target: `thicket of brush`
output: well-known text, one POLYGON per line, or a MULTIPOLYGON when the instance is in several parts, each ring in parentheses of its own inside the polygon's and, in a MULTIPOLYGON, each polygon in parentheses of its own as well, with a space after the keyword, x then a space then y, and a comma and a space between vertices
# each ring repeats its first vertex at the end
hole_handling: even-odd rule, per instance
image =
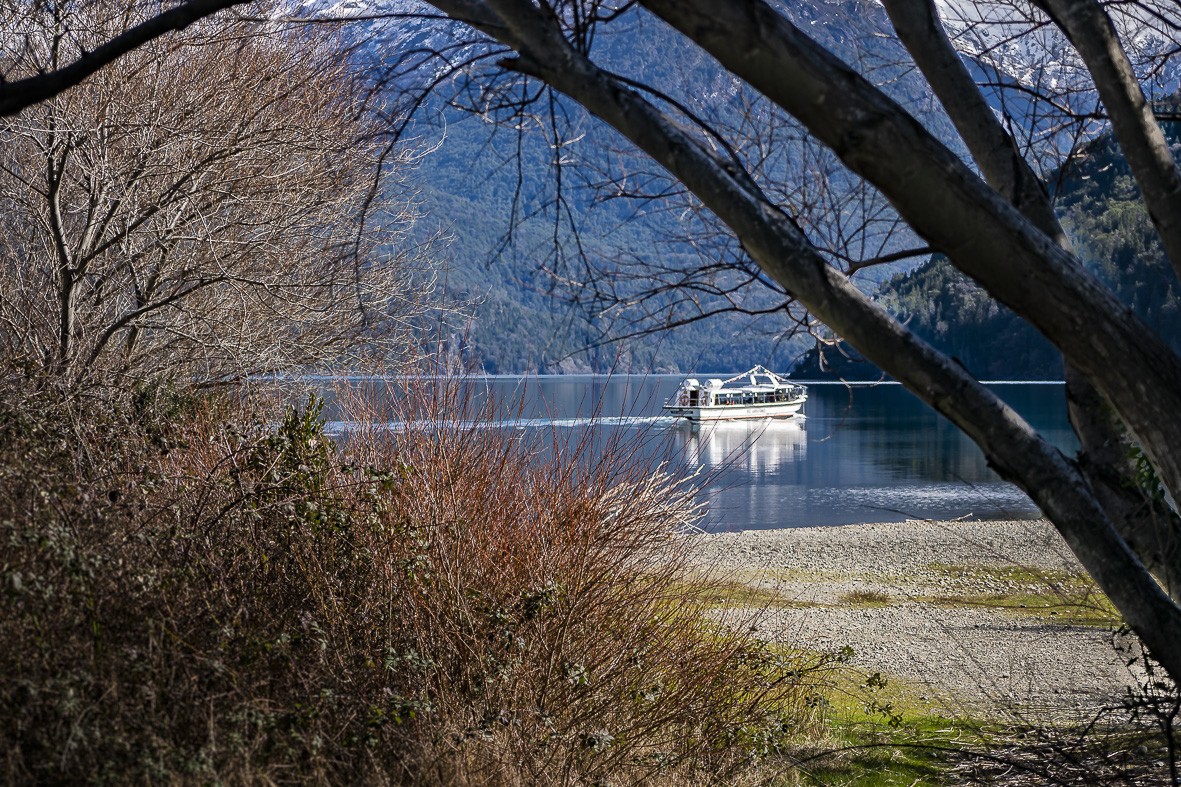
POLYGON ((152 390, 125 397, 83 398, 10 386, 0 394, 0 763, 7 781, 354 782, 436 784, 536 784, 735 783, 759 781, 787 767, 791 747, 816 724, 815 660, 787 656, 712 622, 704 612, 709 594, 686 580, 673 527, 695 515, 691 491, 640 468, 619 445, 592 463, 557 439, 543 451, 492 429, 442 423, 455 417, 446 404, 427 412, 424 428, 389 431, 365 427, 340 444, 325 437, 317 405, 284 411, 152 390))

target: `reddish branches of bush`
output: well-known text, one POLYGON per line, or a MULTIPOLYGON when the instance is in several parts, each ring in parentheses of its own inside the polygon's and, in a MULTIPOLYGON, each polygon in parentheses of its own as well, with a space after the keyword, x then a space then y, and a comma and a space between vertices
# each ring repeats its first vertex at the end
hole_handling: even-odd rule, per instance
POLYGON ((371 416, 339 446, 324 436, 318 404, 268 417, 156 391, 112 406, 18 401, 11 391, 0 407, 0 671, 0 718, 7 778, 19 780, 361 781, 427 784, 563 784, 743 781, 785 764, 790 747, 812 722, 808 662, 765 647, 709 620, 706 592, 685 577, 676 525, 696 515, 692 490, 631 460, 626 443, 611 443, 591 458, 586 442, 513 440, 453 396, 416 392, 392 429, 371 416))

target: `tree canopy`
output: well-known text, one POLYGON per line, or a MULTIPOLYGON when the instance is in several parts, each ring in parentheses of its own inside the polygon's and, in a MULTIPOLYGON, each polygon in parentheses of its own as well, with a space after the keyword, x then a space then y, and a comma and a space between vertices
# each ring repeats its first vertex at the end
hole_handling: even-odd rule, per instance
MULTIPOLYGON (((1 123, 5 143, 0 155, 0 282, 0 343, 7 357, 31 371, 48 371, 68 380, 175 376, 204 385, 252 374, 343 363, 361 347, 404 347, 418 296, 411 293, 412 254, 396 243, 414 218, 406 202, 394 203, 395 189, 374 193, 383 151, 352 81, 350 66, 332 42, 280 29, 266 34, 245 21, 206 22, 142 45, 81 83, 1 123)), ((22 36, 10 37, 0 60, 9 75, 50 73, 138 25, 144 14, 114 2, 75 7, 54 5, 21 18, 22 36)))

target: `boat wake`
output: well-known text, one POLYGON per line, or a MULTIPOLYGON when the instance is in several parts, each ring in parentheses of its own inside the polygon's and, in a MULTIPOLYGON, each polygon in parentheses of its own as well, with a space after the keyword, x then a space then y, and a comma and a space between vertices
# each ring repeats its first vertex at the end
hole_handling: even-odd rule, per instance
POLYGON ((364 424, 354 421, 330 421, 325 424, 325 433, 331 436, 345 435, 360 431, 387 431, 398 432, 445 429, 460 430, 522 430, 553 428, 559 429, 576 428, 667 428, 676 426, 680 419, 670 416, 636 416, 553 418, 521 418, 486 420, 449 420, 399 421, 374 424, 364 424))

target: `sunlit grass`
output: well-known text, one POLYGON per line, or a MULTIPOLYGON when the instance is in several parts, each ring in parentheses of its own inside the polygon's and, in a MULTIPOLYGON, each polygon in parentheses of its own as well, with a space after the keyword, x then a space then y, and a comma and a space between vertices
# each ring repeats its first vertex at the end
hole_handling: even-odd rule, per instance
MULTIPOLYGON (((931 689, 891 676, 862 672, 846 664, 826 673, 827 684, 816 691, 824 707, 824 732, 804 747, 813 747, 813 753, 803 757, 796 772, 779 784, 861 785, 868 787, 948 783, 955 780, 955 766, 1019 748, 1023 743, 1009 735, 991 712, 982 717, 968 708, 949 713, 955 698, 934 696, 931 689)), ((716 585, 706 597, 716 606, 750 609, 819 608, 872 608, 904 603, 979 608, 985 611, 1032 617, 1057 625, 1118 626, 1115 610, 1086 574, 1012 566, 969 566, 933 564, 913 595, 885 593, 872 586, 850 590, 827 602, 799 601, 777 587, 788 582, 880 582, 884 577, 845 575, 824 578, 793 570, 755 571, 716 585), (936 595, 919 595, 928 583, 947 589, 936 595)))
MULTIPOLYGON (((933 563, 926 567, 933 577, 913 583, 910 595, 903 590, 893 594, 870 588, 850 590, 839 595, 835 601, 803 600, 776 589, 779 585, 789 583, 878 583, 888 578, 873 574, 856 574, 778 569, 737 573, 725 581, 716 583, 709 593, 711 600, 719 606, 794 608, 828 608, 837 607, 876 608, 901 603, 925 603, 945 607, 970 607, 1041 619, 1053 624, 1104 627, 1118 626, 1123 622, 1115 608, 1089 576, 1082 572, 1032 568, 1015 565, 986 565, 976 566, 933 563), (947 587, 947 579, 962 581, 963 588, 947 587), (942 586, 941 592, 930 592, 931 585, 942 586)), ((889 577, 890 582, 904 588, 909 583, 903 578, 889 577)))
POLYGON ((806 608, 816 605, 797 600, 775 589, 758 584, 729 579, 712 579, 700 577, 685 582, 686 590, 691 589, 695 598, 713 607, 724 608, 806 608))
POLYGON ((930 569, 951 578, 967 580, 971 585, 985 589, 953 594, 939 594, 923 599, 941 606, 960 606, 992 609, 1015 615, 1036 617, 1055 624, 1106 627, 1119 626, 1122 621, 1116 609, 1089 576, 1081 572, 1035 569, 1018 566, 963 566, 931 563, 930 569))
POLYGON ((908 681, 847 667, 833 674, 826 696, 828 707, 827 739, 819 743, 814 754, 799 765, 803 784, 854 785, 861 787, 887 787, 948 783, 951 768, 967 748, 979 746, 983 740, 983 725, 975 719, 949 717, 938 704, 927 697, 929 690, 908 681))
POLYGON ((868 608, 889 606, 899 600, 881 591, 869 589, 852 590, 843 594, 834 602, 801 599, 784 591, 779 581, 772 576, 762 577, 756 573, 745 578, 699 579, 696 587, 699 597, 718 607, 807 609, 812 608, 855 607, 868 608))
POLYGON ((839 599, 842 605, 861 607, 877 607, 888 606, 895 600, 889 595, 878 591, 862 589, 843 593, 839 599))

